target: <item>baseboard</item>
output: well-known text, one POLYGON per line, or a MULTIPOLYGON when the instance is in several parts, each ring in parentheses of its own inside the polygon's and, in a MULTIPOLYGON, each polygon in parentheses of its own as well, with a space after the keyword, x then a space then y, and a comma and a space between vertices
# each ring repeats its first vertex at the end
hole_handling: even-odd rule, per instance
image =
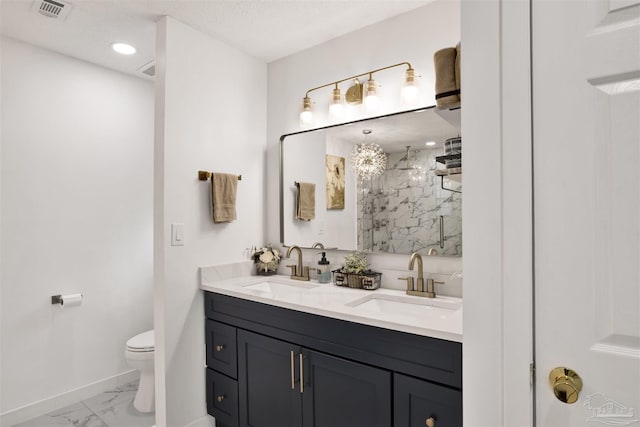
POLYGON ((94 396, 123 384, 136 380, 139 376, 138 370, 133 369, 117 375, 100 380, 78 388, 35 402, 23 406, 0 414, 0 426, 7 427, 17 424, 86 399, 94 396))
POLYGON ((215 421, 213 417, 207 415, 207 416, 198 419, 193 421, 184 427, 215 427, 215 421))

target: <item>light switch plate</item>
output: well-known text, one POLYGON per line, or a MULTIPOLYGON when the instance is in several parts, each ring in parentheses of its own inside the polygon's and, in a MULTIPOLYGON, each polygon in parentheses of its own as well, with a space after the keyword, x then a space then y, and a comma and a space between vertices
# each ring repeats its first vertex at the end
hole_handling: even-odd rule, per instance
POLYGON ((171 223, 171 246, 184 246, 184 223, 171 223))

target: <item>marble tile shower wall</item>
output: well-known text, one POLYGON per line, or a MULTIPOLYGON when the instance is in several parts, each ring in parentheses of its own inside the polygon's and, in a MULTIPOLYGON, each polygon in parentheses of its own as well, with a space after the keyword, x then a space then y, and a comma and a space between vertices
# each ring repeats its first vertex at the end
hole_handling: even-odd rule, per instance
POLYGON ((358 219, 358 247, 364 250, 406 254, 416 252, 426 255, 430 248, 435 248, 440 255, 457 256, 462 255, 462 194, 441 189, 440 178, 432 172, 437 168, 435 157, 442 154, 442 148, 438 149, 410 150, 408 161, 406 152, 392 153, 388 154, 387 170, 378 178, 358 183, 358 205, 364 207, 358 219), (444 248, 440 248, 440 216, 444 217, 444 248))

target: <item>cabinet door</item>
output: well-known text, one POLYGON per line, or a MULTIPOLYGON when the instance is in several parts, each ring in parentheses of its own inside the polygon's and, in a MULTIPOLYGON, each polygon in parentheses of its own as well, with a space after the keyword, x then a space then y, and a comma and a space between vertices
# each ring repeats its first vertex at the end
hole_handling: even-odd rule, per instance
POLYGON ((238 330, 237 334, 238 346, 238 380, 240 412, 240 426, 245 427, 301 427, 302 395, 299 388, 297 360, 300 348, 288 343, 242 330, 238 330))
POLYGON ((395 373, 394 378, 394 427, 425 427, 427 419, 433 418, 435 426, 448 427, 462 427, 462 395, 460 391, 403 375, 395 373))
POLYGON ((320 353, 303 349, 303 362, 304 368, 302 372, 303 387, 303 427, 391 427, 391 372, 320 353))
POLYGON ((237 378, 237 368, 236 364, 237 360, 236 350, 236 328, 217 322, 210 320, 206 320, 206 359, 208 367, 223 373, 232 378, 237 378))
POLYGON ((206 369, 206 396, 208 413, 216 418, 216 427, 238 427, 238 390, 237 381, 233 380, 218 372, 211 369, 206 369))

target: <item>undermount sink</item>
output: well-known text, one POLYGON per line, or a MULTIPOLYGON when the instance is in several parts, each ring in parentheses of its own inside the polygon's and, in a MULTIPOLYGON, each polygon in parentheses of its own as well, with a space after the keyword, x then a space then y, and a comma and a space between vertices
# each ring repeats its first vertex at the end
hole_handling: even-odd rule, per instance
POLYGON ((370 312, 410 316, 446 318, 462 307, 461 302, 442 298, 429 298, 405 296, 400 296, 380 294, 373 294, 347 303, 346 305, 355 309, 370 312))
POLYGON ((284 292, 292 292, 311 289, 318 287, 319 285, 306 282, 295 283, 270 282, 266 281, 260 283, 243 286, 244 289, 249 290, 265 292, 273 294, 284 292))

